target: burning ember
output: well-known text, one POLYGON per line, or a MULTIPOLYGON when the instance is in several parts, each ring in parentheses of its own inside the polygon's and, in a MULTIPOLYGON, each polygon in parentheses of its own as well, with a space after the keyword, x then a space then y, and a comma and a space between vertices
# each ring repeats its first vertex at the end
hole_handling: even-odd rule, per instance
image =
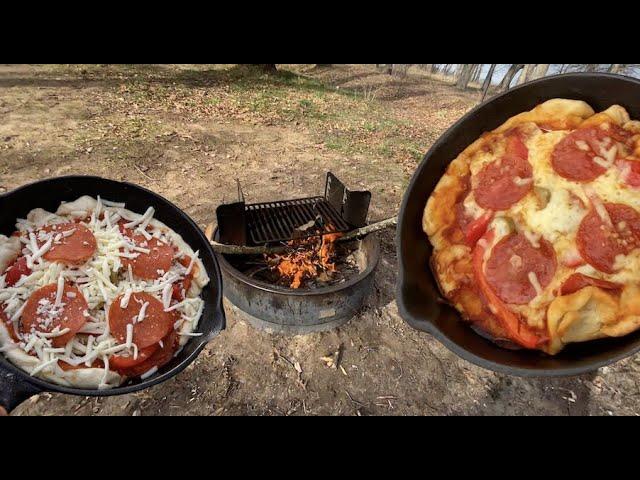
POLYGON ((310 280, 315 279, 322 281, 328 281, 337 270, 334 257, 335 253, 335 241, 342 236, 341 232, 319 236, 293 240, 287 244, 295 249, 287 254, 277 254, 265 255, 265 259, 271 270, 290 283, 290 288, 297 289, 310 280))

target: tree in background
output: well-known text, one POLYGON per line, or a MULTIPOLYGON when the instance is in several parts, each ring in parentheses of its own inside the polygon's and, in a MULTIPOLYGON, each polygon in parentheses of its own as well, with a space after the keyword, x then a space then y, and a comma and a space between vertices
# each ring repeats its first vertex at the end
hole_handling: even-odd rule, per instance
POLYGON ((493 77, 497 64, 491 64, 489 71, 486 76, 482 87, 482 102, 485 99, 491 84, 493 77))
POLYGON ((406 76, 408 67, 412 65, 420 69, 428 76, 435 76, 440 79, 444 78, 461 90, 480 89, 483 101, 491 91, 502 92, 509 90, 514 83, 521 84, 544 77, 551 73, 586 72, 606 72, 620 74, 640 74, 640 64, 375 64, 379 68, 384 68, 386 73, 401 76, 406 76), (497 71, 505 71, 496 87, 494 83, 497 71))
POLYGON ((505 75, 498 88, 499 91, 505 91, 509 89, 512 81, 518 72, 524 68, 525 64, 511 64, 505 75))
POLYGON ((457 79, 456 82, 456 88, 463 90, 467 88, 470 81, 473 75, 475 67, 479 65, 475 64, 459 64, 456 74, 457 79))
POLYGON ((520 84, 522 84, 546 76, 549 70, 550 64, 526 64, 518 82, 520 84))

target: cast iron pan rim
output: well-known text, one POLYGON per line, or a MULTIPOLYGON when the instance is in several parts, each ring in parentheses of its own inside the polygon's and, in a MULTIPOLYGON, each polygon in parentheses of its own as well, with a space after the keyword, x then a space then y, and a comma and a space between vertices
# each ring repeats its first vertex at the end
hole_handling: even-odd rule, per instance
MULTIPOLYGON (((526 378, 542 378, 565 377, 576 376, 592 372, 600 368, 611 365, 640 351, 640 346, 636 347, 630 351, 613 356, 601 361, 593 362, 587 366, 552 369, 545 369, 516 367, 494 362, 478 356, 466 349, 461 347, 441 333, 437 328, 425 328, 425 326, 416 324, 406 310, 401 301, 398 304, 400 314, 415 329, 426 332, 434 337, 449 350, 461 358, 477 366, 499 373, 526 378)), ((527 354, 536 355, 538 352, 523 352, 527 354)))
MULTIPOLYGON (((339 292, 352 286, 360 282, 372 274, 378 266, 380 259, 380 240, 374 235, 368 235, 360 241, 364 242, 365 239, 372 242, 372 256, 373 261, 369 263, 366 269, 344 282, 334 285, 301 291, 298 289, 290 289, 283 287, 275 286, 266 282, 250 278, 232 266, 227 260, 223 254, 215 253, 222 269, 227 273, 238 280, 257 289, 276 295, 287 296, 320 296, 339 292)), ((217 238, 218 228, 214 232, 214 238, 217 238)))
MULTIPOLYGON (((79 396, 100 397, 108 397, 133 393, 153 387, 168 380, 186 369, 198 356, 210 340, 217 336, 225 326, 224 313, 222 306, 222 277, 218 262, 214 260, 213 264, 219 284, 216 289, 216 296, 213 306, 215 310, 214 315, 222 313, 223 318, 219 327, 200 338, 194 338, 190 341, 200 343, 189 356, 183 359, 173 369, 135 384, 101 390, 97 389, 83 389, 68 387, 45 381, 31 376, 8 360, 3 355, 1 367, 44 392, 53 392, 79 396)), ((132 183, 119 181, 91 175, 71 175, 50 178, 32 182, 0 195, 0 200, 7 198, 18 192, 29 188, 37 184, 63 180, 93 180, 99 182, 107 182, 126 185, 131 188, 142 191, 150 195, 160 202, 166 202, 191 228, 195 229, 207 247, 205 254, 212 257, 216 260, 214 252, 209 242, 202 231, 192 219, 181 209, 164 197, 148 189, 132 183)))
POLYGON ((600 361, 595 361, 586 366, 554 369, 531 369, 501 364, 483 358, 460 346, 445 336, 435 325, 427 321, 418 321, 408 310, 404 302, 403 292, 407 286, 406 270, 402 250, 402 233, 408 220, 404 214, 408 204, 410 195, 423 171, 430 167, 427 162, 431 156, 442 144, 446 143, 453 132, 470 117, 489 104, 522 88, 528 88, 533 84, 545 83, 560 78, 611 78, 620 79, 640 85, 640 80, 628 76, 605 73, 569 73, 549 76, 520 85, 493 97, 474 108, 449 127, 431 147, 414 173, 404 195, 400 210, 400 219, 396 235, 396 247, 399 259, 399 273, 396 288, 396 297, 400 316, 406 320, 413 328, 429 333, 451 351, 463 359, 480 367, 501 373, 523 377, 562 377, 573 376, 591 372, 605 366, 610 365, 639 352, 640 344, 629 350, 600 361))

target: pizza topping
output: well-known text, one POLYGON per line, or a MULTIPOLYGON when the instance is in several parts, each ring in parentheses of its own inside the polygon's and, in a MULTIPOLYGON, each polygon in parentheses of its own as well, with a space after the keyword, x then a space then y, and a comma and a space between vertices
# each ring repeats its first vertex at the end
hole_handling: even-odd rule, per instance
POLYGON ((510 339, 523 347, 533 349, 537 347, 547 339, 540 335, 514 313, 507 306, 495 292, 492 285, 485 274, 483 266, 487 245, 493 241, 494 233, 491 229, 477 244, 473 253, 473 264, 474 274, 478 287, 484 298, 490 311, 498 320, 510 339))
POLYGON ((547 188, 535 186, 534 189, 534 194, 536 198, 538 205, 541 210, 546 208, 551 200, 551 191, 547 188))
POLYGON ((532 190, 533 180, 533 171, 528 159, 528 150, 518 133, 512 133, 507 136, 506 149, 503 157, 485 166, 477 175, 477 184, 474 190, 476 201, 480 207, 490 210, 506 210, 526 196, 532 190))
POLYGON ((132 240, 137 247, 137 251, 133 258, 122 257, 122 263, 125 268, 131 267, 133 275, 139 278, 149 280, 154 280, 163 276, 172 267, 174 256, 174 250, 173 246, 154 237, 148 240, 143 235, 139 234, 133 236, 132 240))
POLYGON ((94 360, 88 368, 85 364, 79 365, 73 365, 59 359, 58 366, 64 371, 73 371, 82 369, 87 368, 100 369, 104 368, 104 363, 100 360, 94 360))
POLYGON ((171 361, 178 346, 178 336, 175 331, 171 331, 170 333, 155 345, 155 351, 147 358, 140 362, 135 362, 125 367, 125 362, 118 360, 115 362, 120 365, 117 367, 120 373, 128 377, 141 377, 143 380, 171 361))
POLYGON ((578 273, 577 273, 570 276, 563 284, 560 289, 560 295, 563 296, 572 294, 588 286, 594 286, 606 290, 622 290, 623 285, 591 277, 578 273))
POLYGON ((158 343, 147 348, 139 350, 136 355, 115 355, 110 358, 110 368, 122 374, 126 373, 126 370, 130 369, 145 362, 161 347, 158 343))
POLYGON ((457 217, 458 223, 464 235, 466 244, 472 248, 485 233, 489 224, 494 216, 493 212, 487 212, 474 220, 470 220, 465 214, 463 204, 458 204, 458 213, 457 217))
POLYGON ((87 322, 87 318, 84 314, 88 308, 85 298, 77 288, 59 281, 58 284, 50 284, 34 292, 26 303, 22 312, 20 323, 20 331, 22 335, 32 335, 36 332, 50 333, 63 331, 68 329, 67 333, 52 338, 52 345, 57 348, 65 346, 87 322), (64 296, 69 293, 74 293, 74 298, 64 296))
POLYGON ((576 140, 576 146, 577 146, 579 150, 587 152, 591 151, 591 149, 588 143, 583 140, 576 140))
POLYGON ((486 280, 500 299, 506 303, 522 305, 527 303, 541 293, 544 288, 550 284, 555 274, 557 263, 554 249, 550 243, 541 238, 536 248, 523 233, 515 233, 504 238, 495 245, 486 264, 485 271, 486 280), (512 261, 514 257, 519 257, 521 261, 512 261))
POLYGON ((539 281, 535 272, 529 272, 528 277, 529 281, 534 288, 536 292, 536 295, 540 296, 543 292, 543 289, 539 282, 539 281))
POLYGON ((584 219, 580 225, 577 236, 578 247, 583 258, 596 269, 609 274, 616 272, 616 256, 627 255, 640 246, 640 214, 631 207, 625 205, 607 203, 599 207, 597 203, 593 209, 584 219))
POLYGON ((640 188, 640 161, 630 158, 626 159, 621 159, 616 162, 622 181, 629 186, 635 188, 640 188))
POLYGON ((534 248, 539 249, 540 247, 540 241, 542 237, 540 234, 538 234, 526 229, 525 228, 522 232, 524 236, 525 236, 527 240, 534 248))
POLYGON ((28 266, 26 257, 23 256, 17 259, 11 267, 7 270, 5 278, 5 282, 7 286, 11 287, 16 285, 20 281, 23 276, 28 276, 33 272, 28 266))
POLYGON ((529 185, 533 183, 533 178, 521 178, 516 176, 513 180, 515 185, 519 186, 520 187, 529 185))
POLYGON ((163 303, 152 295, 145 293, 133 293, 127 307, 123 308, 121 304, 122 297, 118 297, 110 306, 108 318, 111 334, 121 343, 125 343, 127 339, 127 326, 132 324, 133 332, 132 342, 141 350, 152 346, 167 336, 172 329, 175 322, 173 314, 165 311, 163 303))
POLYGON ((523 261, 521 256, 517 255, 514 254, 509 260, 509 262, 514 269, 518 269, 522 268, 523 264, 523 261))
POLYGON ((565 251, 562 255, 560 260, 563 265, 568 267, 573 268, 584 265, 586 263, 577 248, 572 248, 565 251))
MULTIPOLYGON (((40 249, 47 247, 47 251, 41 256, 46 260, 52 262, 59 262, 74 265, 81 265, 91 258, 95 254, 97 247, 97 243, 94 235, 88 228, 81 224, 73 223, 57 225, 46 227, 39 232, 37 239, 41 241, 46 238, 42 243, 40 249)), ((35 252, 32 259, 35 260, 38 252, 35 252)))
POLYGON ((557 144, 552 153, 552 164, 555 171, 561 176, 569 180, 581 182, 588 182, 593 181, 612 167, 622 148, 613 141, 628 141, 629 133, 617 126, 604 129, 594 126, 590 126, 573 131, 564 138, 557 144))

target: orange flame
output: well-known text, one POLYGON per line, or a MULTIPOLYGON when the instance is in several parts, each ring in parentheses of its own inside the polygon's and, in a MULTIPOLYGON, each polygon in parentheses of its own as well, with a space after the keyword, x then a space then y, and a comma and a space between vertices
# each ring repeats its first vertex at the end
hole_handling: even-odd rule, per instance
POLYGON ((343 235, 339 233, 333 234, 326 234, 319 237, 311 237, 304 239, 291 241, 288 245, 297 248, 290 253, 283 255, 275 255, 267 256, 266 259, 269 263, 275 263, 272 269, 277 271, 281 276, 287 279, 290 283, 290 288, 297 289, 301 287, 305 281, 318 277, 324 272, 331 273, 336 272, 336 267, 333 258, 335 254, 335 241, 343 235))

